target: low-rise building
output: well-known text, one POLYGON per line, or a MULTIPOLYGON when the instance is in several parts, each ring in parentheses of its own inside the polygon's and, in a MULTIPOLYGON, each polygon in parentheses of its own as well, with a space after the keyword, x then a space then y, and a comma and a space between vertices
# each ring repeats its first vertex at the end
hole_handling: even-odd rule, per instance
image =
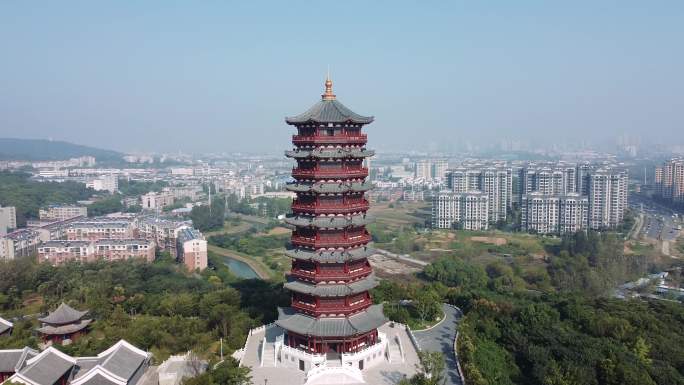
POLYGON ((45 242, 38 247, 38 261, 55 265, 59 265, 70 261, 85 262, 91 262, 100 259, 108 261, 116 261, 132 259, 141 259, 149 262, 153 262, 155 258, 155 246, 154 242, 143 239, 102 239, 94 241, 80 241, 56 240, 45 242))
POLYGON ((184 263, 189 271, 202 271, 207 268, 208 261, 207 254, 207 242, 198 230, 186 227, 178 232, 178 244, 177 248, 178 254, 177 258, 179 262, 184 263))
POLYGON ((11 260, 16 258, 28 256, 35 253, 40 242, 48 239, 41 238, 41 233, 33 229, 19 229, 0 237, 0 260, 11 260))
POLYGON ((134 226, 132 221, 123 220, 116 218, 111 218, 99 217, 71 223, 66 227, 66 236, 68 240, 88 240, 93 241, 101 239, 126 239, 133 238, 134 232, 134 226))
POLYGON ((107 191, 113 193, 118 192, 118 176, 114 175, 103 175, 99 177, 91 180, 86 183, 86 186, 93 189, 97 191, 107 191))
MULTIPOLYGON (((0 316, 0 337, 10 335, 13 328, 13 323, 4 319, 0 316)), ((0 367, 0 374, 1 376, 3 371, 0 367)), ((0 383, 2 380, 4 379, 0 379, 0 383)))
POLYGON ((150 192, 141 196, 141 205, 144 210, 160 210, 167 206, 173 205, 175 199, 173 194, 169 192, 150 192))
POLYGON ((41 221, 62 221, 81 216, 87 217, 87 207, 80 206, 54 205, 46 208, 39 209, 39 217, 41 221))
POLYGON ((10 372, 8 376, 3 375, 0 379, 22 384, 33 385, 57 384, 62 385, 136 385, 141 382, 149 367, 152 355, 123 340, 121 340, 113 346, 96 356, 88 357, 72 357, 51 346, 41 352, 29 348, 8 350, 0 350, 0 360, 10 372))
POLYGON ((16 217, 16 211, 15 207, 10 206, 4 207, 0 206, 0 236, 7 234, 7 232, 13 230, 17 228, 16 217))

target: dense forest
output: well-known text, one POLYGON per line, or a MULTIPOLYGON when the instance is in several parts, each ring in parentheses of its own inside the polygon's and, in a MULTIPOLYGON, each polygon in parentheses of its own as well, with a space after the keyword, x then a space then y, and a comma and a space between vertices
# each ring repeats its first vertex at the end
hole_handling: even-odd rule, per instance
POLYGON ((91 197, 94 192, 92 189, 87 189, 84 183, 70 182, 59 183, 57 182, 38 182, 30 180, 30 174, 25 173, 2 171, 0 174, 0 205, 5 206, 16 206, 17 224, 20 227, 24 227, 27 219, 34 218, 38 218, 38 210, 42 207, 53 204, 73 204, 80 200, 85 200, 91 197))
MULTIPOLYGON (((186 272, 166 255, 151 264, 134 261, 112 263, 100 262, 84 264, 75 263, 57 267, 36 263, 31 259, 21 259, 0 264, 0 312, 6 319, 18 315, 42 313, 55 308, 62 300, 79 309, 90 309, 90 316, 95 319, 91 333, 71 345, 58 348, 74 355, 93 355, 103 350, 122 337, 139 347, 154 352, 157 362, 170 355, 192 350, 204 358, 216 360, 218 352, 218 339, 224 337, 224 348, 228 354, 233 350, 241 347, 250 328, 273 320, 276 316, 276 307, 288 303, 288 297, 280 286, 257 280, 237 281, 221 263, 210 260, 210 268, 200 276, 186 272)), ((36 347, 38 342, 32 331, 38 324, 33 316, 25 320, 16 322, 15 330, 11 337, 0 339, 0 348, 36 347)))
POLYGON ((445 285, 446 289, 437 290, 447 301, 460 307, 466 313, 460 327, 459 354, 469 384, 480 385, 528 384, 533 385, 597 384, 684 384, 684 308, 680 302, 652 300, 620 300, 610 298, 611 287, 644 274, 652 267, 641 257, 623 255, 623 242, 612 233, 591 233, 566 236, 552 252, 545 270, 526 270, 515 264, 495 262, 483 267, 454 256, 440 259, 425 269, 424 276, 427 280, 445 285))

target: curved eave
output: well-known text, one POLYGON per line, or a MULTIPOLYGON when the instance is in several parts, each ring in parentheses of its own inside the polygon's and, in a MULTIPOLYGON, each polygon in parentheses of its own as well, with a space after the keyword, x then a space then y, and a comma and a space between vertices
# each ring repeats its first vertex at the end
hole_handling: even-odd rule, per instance
POLYGON ((307 123, 344 123, 367 124, 372 123, 375 117, 369 116, 362 116, 352 111, 337 100, 321 100, 305 112, 299 115, 285 118, 286 124, 295 125, 307 123))
POLYGON ((293 247, 295 248, 289 248, 285 253, 289 258, 306 261, 312 261, 322 263, 341 263, 363 259, 371 256, 376 253, 375 250, 369 247, 365 247, 341 251, 314 251, 293 247))
POLYGON ((298 293, 322 297, 342 297, 356 294, 371 290, 379 284, 379 283, 373 272, 371 274, 359 280, 350 283, 330 284, 321 283, 317 284, 308 283, 289 277, 287 282, 283 285, 287 289, 298 293))

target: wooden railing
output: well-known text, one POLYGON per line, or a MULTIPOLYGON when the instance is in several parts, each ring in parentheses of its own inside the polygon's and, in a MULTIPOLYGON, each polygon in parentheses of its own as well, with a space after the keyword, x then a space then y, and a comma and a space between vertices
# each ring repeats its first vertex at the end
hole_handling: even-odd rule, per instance
POLYGON ((361 235, 347 238, 339 237, 323 239, 319 237, 306 237, 298 235, 293 235, 291 240, 294 245, 316 248, 345 247, 351 247, 368 243, 371 241, 371 236, 367 232, 361 235))

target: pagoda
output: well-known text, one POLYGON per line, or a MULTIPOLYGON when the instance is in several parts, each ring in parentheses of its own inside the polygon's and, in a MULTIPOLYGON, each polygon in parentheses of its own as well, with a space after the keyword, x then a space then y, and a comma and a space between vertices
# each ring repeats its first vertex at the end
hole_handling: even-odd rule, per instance
POLYGON ((93 320, 85 318, 89 311, 78 311, 69 306, 64 303, 62 303, 55 311, 51 312, 45 317, 38 319, 43 325, 37 329, 45 343, 58 343, 65 344, 76 340, 82 335, 86 334, 89 326, 93 320))
MULTIPOLYGON (((279 318, 275 323, 285 331, 283 345, 309 354, 326 356, 330 359, 359 352, 379 343, 378 328, 387 322, 380 305, 373 305, 369 290, 376 286, 377 282, 368 258, 372 253, 368 245, 372 238, 367 230, 369 202, 364 195, 372 186, 366 179, 369 170, 363 166, 364 159, 374 155, 373 151, 366 149, 367 135, 362 133, 363 126, 372 122, 373 117, 359 115, 346 107, 336 99, 329 76, 325 83, 325 92, 319 102, 300 115, 286 118, 286 123, 296 127, 298 133, 292 137, 294 148, 285 154, 297 162, 292 172, 293 181, 286 188, 297 194, 285 222, 293 226, 291 245, 286 254, 293 260, 285 287, 291 292, 291 307, 279 308, 279 318)), ((364 369, 361 360, 359 369, 364 369)))

